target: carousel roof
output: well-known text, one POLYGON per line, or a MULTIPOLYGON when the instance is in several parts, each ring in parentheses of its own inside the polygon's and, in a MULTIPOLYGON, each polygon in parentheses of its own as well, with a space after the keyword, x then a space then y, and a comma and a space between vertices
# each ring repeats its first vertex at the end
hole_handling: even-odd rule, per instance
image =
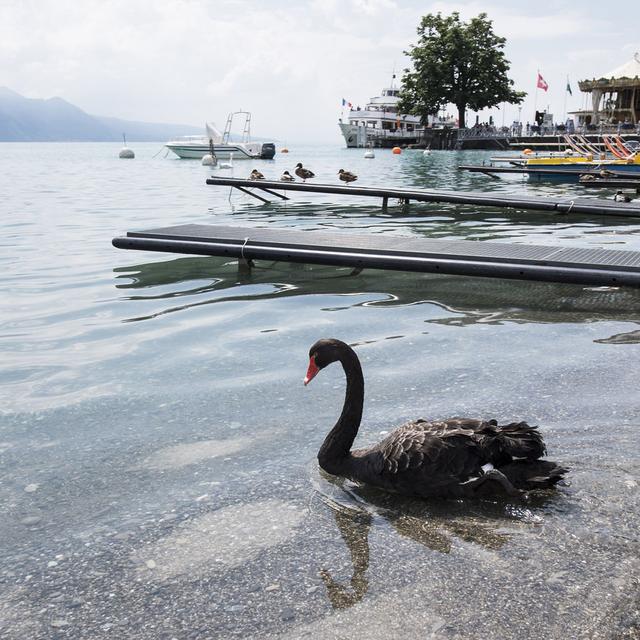
POLYGON ((626 63, 607 73, 600 77, 614 79, 629 78, 631 79, 640 77, 640 53, 635 53, 632 59, 626 63))

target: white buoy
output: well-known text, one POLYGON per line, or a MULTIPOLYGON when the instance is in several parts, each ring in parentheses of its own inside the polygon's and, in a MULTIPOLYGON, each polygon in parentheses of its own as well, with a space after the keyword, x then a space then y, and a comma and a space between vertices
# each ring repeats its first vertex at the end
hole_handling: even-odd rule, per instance
POLYGON ((233 152, 230 152, 229 162, 222 162, 219 164, 219 168, 224 169, 233 169, 233 152))
POLYGON ((126 138, 124 132, 123 135, 124 147, 120 150, 119 154, 119 158, 124 159, 131 159, 135 158, 135 154, 133 150, 126 145, 126 138))
POLYGON ((368 148, 365 152, 363 157, 366 158, 371 159, 375 158, 375 154, 373 148, 368 148))
POLYGON ((207 166, 216 166, 217 164, 217 159, 216 157, 211 155, 212 154, 205 154, 202 158, 202 165, 207 166))

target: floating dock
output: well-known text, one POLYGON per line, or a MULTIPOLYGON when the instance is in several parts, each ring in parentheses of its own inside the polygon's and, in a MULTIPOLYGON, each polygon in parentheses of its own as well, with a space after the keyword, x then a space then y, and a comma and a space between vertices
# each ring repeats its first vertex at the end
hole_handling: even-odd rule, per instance
POLYGON ((276 196, 281 199, 288 201, 290 192, 304 192, 382 198, 383 207, 387 207, 389 199, 395 199, 405 203, 412 201, 427 202, 439 202, 459 204, 472 204, 480 206, 544 211, 561 214, 579 214, 605 216, 640 217, 640 203, 627 203, 591 198, 569 198, 529 197, 487 192, 476 192, 372 187, 349 185, 294 182, 293 183, 269 180, 251 180, 238 178, 213 176, 205 181, 209 185, 230 186, 255 197, 264 202, 271 202, 266 198, 253 192, 256 190, 276 196))
POLYGON ((579 184, 584 187, 590 188, 621 189, 635 189, 636 193, 640 193, 640 177, 633 179, 621 177, 616 178, 598 177, 586 176, 579 179, 579 184))
MULTIPOLYGON (((542 135, 533 134, 516 136, 505 134, 498 134, 494 133, 485 135, 481 134, 474 135, 472 130, 466 130, 460 135, 455 129, 455 134, 448 146, 438 145, 438 139, 431 145, 431 149, 442 148, 463 150, 474 149, 515 150, 528 148, 543 151, 562 151, 571 148, 565 137, 567 132, 563 131, 542 135)), ((605 151, 607 146, 602 142, 602 135, 619 135, 625 142, 634 140, 639 142, 640 136, 638 130, 619 130, 616 128, 608 130, 582 134, 587 143, 596 148, 605 151)))
POLYGON ((235 258, 248 262, 259 259, 351 267, 358 269, 367 268, 572 283, 599 286, 640 286, 640 252, 593 248, 559 247, 460 240, 433 239, 411 236, 346 234, 329 231, 308 231, 187 224, 127 233, 125 237, 113 238, 113 245, 118 248, 235 258))
POLYGON ((501 158, 500 162, 510 162, 511 166, 483 165, 459 165, 458 169, 476 173, 493 174, 526 174, 536 176, 542 176, 548 178, 569 177, 577 180, 582 176, 602 177, 603 175, 615 178, 625 178, 629 180, 640 180, 640 173, 632 173, 629 171, 617 171, 605 168, 593 169, 576 168, 568 166, 554 165, 523 166, 519 160, 509 161, 501 158))

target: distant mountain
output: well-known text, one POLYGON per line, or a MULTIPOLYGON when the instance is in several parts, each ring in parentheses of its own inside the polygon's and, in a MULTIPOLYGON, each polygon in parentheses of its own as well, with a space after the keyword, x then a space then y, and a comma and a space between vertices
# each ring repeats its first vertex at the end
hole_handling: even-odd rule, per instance
POLYGON ((184 125, 138 122, 91 115, 61 98, 56 97, 44 100, 27 98, 5 87, 0 87, 0 141, 120 141, 124 132, 128 141, 164 141, 176 135, 195 135, 204 133, 204 126, 198 127, 184 125))

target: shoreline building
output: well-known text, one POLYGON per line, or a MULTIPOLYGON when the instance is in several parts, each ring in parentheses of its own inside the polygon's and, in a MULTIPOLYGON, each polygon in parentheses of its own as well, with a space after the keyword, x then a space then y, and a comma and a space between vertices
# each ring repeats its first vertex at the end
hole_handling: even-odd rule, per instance
POLYGON ((577 125, 589 128, 601 125, 615 126, 619 125, 623 128, 634 128, 640 121, 640 53, 636 53, 630 61, 596 79, 578 81, 580 91, 591 94, 592 108, 571 112, 575 116, 577 125))

